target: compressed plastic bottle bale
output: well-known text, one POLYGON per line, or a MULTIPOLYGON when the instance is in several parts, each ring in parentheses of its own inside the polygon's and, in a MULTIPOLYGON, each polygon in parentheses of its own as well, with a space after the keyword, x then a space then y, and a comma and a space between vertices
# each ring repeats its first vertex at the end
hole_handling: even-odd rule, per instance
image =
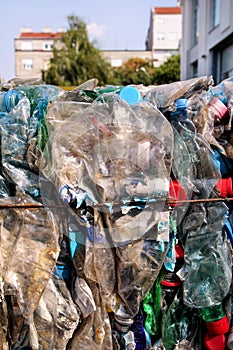
MULTIPOLYGON (((59 233, 43 208, 34 209, 33 211, 29 209, 23 210, 17 209, 5 209, 0 212, 2 218, 1 239, 1 258, 2 273, 1 277, 4 284, 4 295, 17 295, 17 301, 20 307, 23 317, 27 320, 33 319, 33 313, 38 304, 43 291, 50 276, 57 259, 59 251, 59 242, 58 244, 59 233)), ((36 204, 28 197, 21 197, 18 192, 17 202, 24 204, 26 199, 27 203, 36 204)), ((15 202, 11 200, 9 203, 14 204, 15 202)))
MULTIPOLYGON (((47 141, 48 137, 48 133, 45 121, 45 116, 47 112, 47 108, 49 103, 58 99, 58 98, 62 93, 62 89, 58 87, 50 85, 40 84, 42 85, 22 85, 16 87, 16 91, 21 97, 21 98, 25 97, 29 100, 30 104, 30 108, 29 110, 30 116, 27 127, 28 127, 27 134, 28 132, 28 146, 30 147, 33 138, 37 139, 38 148, 42 151, 47 141)), ((36 157, 36 150, 31 148, 32 156, 36 157)), ((33 165, 35 165, 36 160, 34 159, 33 165)), ((35 167, 32 169, 35 170, 35 167)), ((31 161, 27 159, 29 162, 31 161)))
POLYGON ((1 137, 1 151, 2 169, 2 173, 6 180, 20 187, 22 190, 27 191, 32 194, 35 189, 39 187, 38 182, 38 175, 30 171, 27 161, 27 150, 28 146, 27 142, 28 138, 28 126, 30 115, 30 105, 28 99, 24 96, 18 103, 14 109, 4 117, 0 119, 1 137))
POLYGON ((44 85, 33 86, 31 85, 23 85, 15 88, 15 90, 10 90, 5 93, 4 98, 7 113, 4 113, 0 121, 1 133, 1 150, 2 168, 3 176, 10 182, 33 197, 36 197, 34 191, 37 191, 39 186, 39 179, 38 175, 39 171, 40 153, 47 141, 48 134, 45 122, 45 116, 49 101, 56 99, 61 90, 60 88, 44 85))
POLYGON ((204 198, 208 198, 215 187, 216 184, 221 177, 217 160, 211 147, 207 140, 201 135, 197 132, 196 127, 190 117, 188 113, 184 114, 183 108, 179 108, 179 110, 175 112, 170 112, 170 119, 171 123, 178 132, 181 137, 186 144, 190 157, 191 162, 191 166, 193 173, 190 179, 194 186, 193 191, 197 192, 204 198))
MULTIPOLYGON (((131 107, 115 94, 102 94, 100 98, 93 104, 84 108, 77 107, 76 112, 73 105, 68 105, 66 110, 67 116, 60 113, 59 106, 65 111, 64 105, 56 104, 48 110, 47 120, 51 133, 51 156, 45 149, 45 167, 40 170, 54 183, 56 189, 61 193, 68 204, 74 206, 76 211, 79 215, 85 229, 86 242, 85 247, 85 259, 83 263, 83 277, 87 280, 98 284, 102 300, 112 309, 118 327, 130 327, 139 309, 141 301, 154 282, 165 258, 168 247, 168 237, 169 215, 165 203, 169 189, 169 176, 172 164, 173 148, 173 131, 167 119, 155 108, 146 102, 131 107), (115 292, 116 304, 111 304, 115 285, 115 271, 117 271, 118 286, 115 292), (115 245, 119 246, 117 250, 117 270, 115 266, 115 254, 110 248, 115 245), (151 201, 155 204, 150 208, 145 205, 151 201), (144 237, 140 242, 139 240, 148 233, 148 240, 144 237), (63 192, 68 185, 69 191, 63 192), (87 210, 83 210, 84 206, 88 205, 87 210), (59 115, 56 122, 55 113, 59 115), (95 208, 88 211, 89 206, 95 208), (163 234, 167 239, 163 241, 163 234)), ((93 320, 88 317, 83 322, 83 327, 93 320)), ((75 253, 74 258, 76 267, 78 264, 75 253)), ((79 342, 75 333, 74 338, 79 342)))
MULTIPOLYGON (((52 138, 54 153, 52 157, 54 163, 48 163, 44 170, 48 177, 50 172, 53 176, 53 180, 57 187, 70 183, 78 183, 78 188, 86 192, 96 201, 103 205, 107 202, 117 201, 136 195, 150 199, 160 194, 165 199, 167 194, 165 182, 168 176, 171 163, 173 140, 170 125, 160 112, 146 105, 140 109, 131 110, 128 105, 120 101, 113 94, 111 103, 98 103, 77 112, 77 114, 72 113, 72 117, 65 120, 60 130, 60 125, 55 129, 52 138), (138 167, 149 167, 142 179, 138 178, 139 174, 138 167), (60 147, 68 149, 65 157, 59 151, 60 147), (78 131, 73 128, 74 118, 79 125, 78 131), (60 164, 56 164, 57 156, 65 158, 60 164), (140 137, 149 137, 152 142, 140 140, 140 137), (114 123, 111 123, 111 108, 114 114, 114 123), (147 153, 147 157, 142 157, 144 148, 147 153), (161 164, 155 167, 156 161, 161 164), (134 182, 135 172, 137 176, 134 182), (158 181, 160 178, 161 188, 158 181), (132 184, 136 181, 138 185, 132 184), (121 118, 125 114, 126 118, 121 118), (151 142, 151 152, 149 147, 151 142), (128 190, 128 195, 124 189, 128 190), (143 189, 143 181, 145 184, 143 189)), ((53 112, 49 109, 48 123, 53 112)))
POLYGON ((190 307, 202 308, 218 304, 225 298, 229 291, 232 277, 230 252, 227 238, 223 236, 224 216, 228 210, 225 204, 220 202, 220 203, 193 204, 192 210, 183 220, 183 230, 187 232, 187 237, 184 248, 185 254, 185 268, 186 274, 184 284, 184 303, 190 307))

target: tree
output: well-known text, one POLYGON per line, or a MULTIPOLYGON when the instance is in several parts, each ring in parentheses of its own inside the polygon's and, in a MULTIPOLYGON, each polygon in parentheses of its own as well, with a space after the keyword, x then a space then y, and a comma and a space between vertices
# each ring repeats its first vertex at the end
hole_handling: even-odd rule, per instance
POLYGON ((154 85, 158 85, 171 83, 180 80, 180 54, 179 54, 171 56, 164 64, 163 64, 156 68, 155 67, 154 73, 152 77, 152 82, 154 85))
POLYGON ((48 70, 43 72, 43 80, 48 84, 63 86, 76 86, 92 78, 98 79, 99 85, 109 84, 113 82, 113 73, 110 64, 105 60, 100 51, 94 43, 89 41, 85 22, 74 15, 67 16, 69 27, 69 29, 63 34, 61 38, 56 40, 53 49, 53 57, 51 58, 48 70))
POLYGON ((154 70, 150 61, 148 60, 143 59, 135 57, 136 58, 132 58, 127 61, 120 67, 114 69, 114 75, 118 83, 118 85, 126 85, 133 84, 137 85, 138 84, 142 84, 146 86, 151 84, 151 72, 154 70))
POLYGON ((153 66, 150 60, 144 60, 140 58, 131 58, 120 67, 114 69, 114 75, 117 80, 118 85, 139 84, 143 84, 144 86, 153 85, 167 84, 176 81, 180 81, 180 54, 171 56, 164 64, 156 68, 153 66))

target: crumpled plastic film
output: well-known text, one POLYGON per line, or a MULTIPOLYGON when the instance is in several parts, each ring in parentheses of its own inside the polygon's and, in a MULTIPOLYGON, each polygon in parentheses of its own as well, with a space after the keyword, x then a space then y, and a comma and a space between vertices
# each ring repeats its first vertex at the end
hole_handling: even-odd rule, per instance
POLYGON ((213 86, 214 81, 212 76, 204 76, 172 83, 168 84, 159 85, 149 90, 147 94, 145 95, 145 99, 151 102, 151 103, 164 111, 168 109, 172 110, 173 104, 176 100, 182 97, 184 98, 188 98, 197 92, 201 92, 202 90, 206 90, 213 86))
POLYGON ((35 311, 34 320, 38 335, 40 347, 47 350, 54 349, 58 349, 60 350, 65 349, 79 323, 79 312, 64 281, 53 277, 48 280, 48 281, 35 311))
MULTIPOLYGON (((156 279, 164 261, 168 247, 167 245, 161 248, 161 242, 154 240, 141 240, 125 247, 118 247, 116 252, 117 256, 117 271, 118 281, 117 292, 125 304, 124 312, 128 317, 133 318, 136 316, 139 311, 139 306, 156 279)), ((119 309, 116 314, 117 315, 122 313, 119 309)))
POLYGON ((112 338, 111 327, 109 317, 102 299, 97 286, 95 284, 91 284, 90 287, 92 291, 94 299, 96 303, 96 310, 86 318, 83 321, 80 326, 75 333, 69 344, 68 349, 71 350, 76 350, 80 349, 87 350, 91 349, 98 350, 107 350, 112 348, 112 338))

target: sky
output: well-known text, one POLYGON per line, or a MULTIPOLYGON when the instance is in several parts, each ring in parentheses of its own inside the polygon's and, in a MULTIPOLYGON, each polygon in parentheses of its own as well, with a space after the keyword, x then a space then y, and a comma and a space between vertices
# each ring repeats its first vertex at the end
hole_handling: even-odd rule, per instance
POLYGON ((70 15, 76 15, 86 23, 90 41, 97 40, 97 45, 100 49, 125 50, 145 50, 145 42, 149 25, 151 8, 155 6, 168 7, 173 6, 177 6, 177 0, 74 0, 0 0, 1 8, 0 35, 0 77, 7 81, 15 76, 14 51, 14 39, 19 35, 21 27, 31 27, 33 31, 38 32, 43 31, 43 27, 50 27, 54 33, 61 28, 68 30, 68 24, 67 17, 70 15))

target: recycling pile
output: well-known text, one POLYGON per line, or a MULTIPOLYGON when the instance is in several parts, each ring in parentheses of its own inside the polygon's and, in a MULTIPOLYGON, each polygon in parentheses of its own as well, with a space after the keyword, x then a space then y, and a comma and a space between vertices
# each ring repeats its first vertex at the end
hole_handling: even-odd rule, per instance
POLYGON ((92 79, 70 91, 38 81, 22 81, 15 79, 0 86, 0 220, 0 348, 5 350, 114 350, 233 349, 232 290, 233 196, 232 181, 233 175, 233 78, 229 78, 216 85, 211 75, 159 86, 112 86, 98 87, 96 79, 92 79))

